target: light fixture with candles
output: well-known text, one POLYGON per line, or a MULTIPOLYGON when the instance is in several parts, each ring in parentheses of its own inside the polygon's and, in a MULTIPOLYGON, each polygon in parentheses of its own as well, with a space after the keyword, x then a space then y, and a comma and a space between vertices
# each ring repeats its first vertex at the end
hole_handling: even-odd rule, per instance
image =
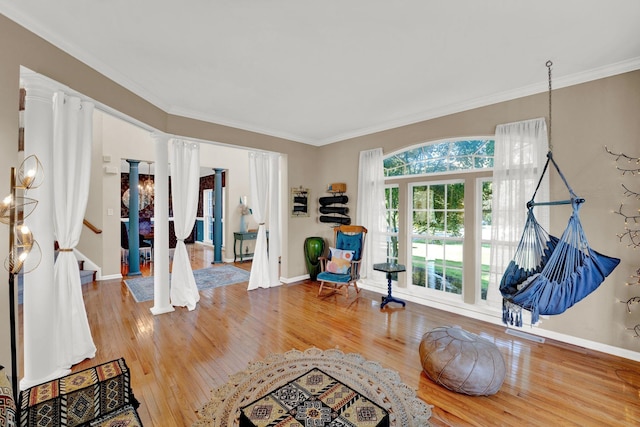
POLYGON ((37 188, 45 180, 42 165, 35 155, 27 156, 18 169, 12 167, 10 173, 10 195, 4 198, 0 205, 0 222, 4 223, 9 225, 9 252, 3 264, 9 273, 9 293, 12 370, 12 383, 14 395, 17 402, 18 391, 17 354, 17 340, 15 312, 15 275, 21 273, 28 273, 39 265, 42 255, 40 248, 31 231, 23 222, 35 209, 38 201, 24 196, 16 196, 17 191, 22 191, 26 194, 27 190, 37 188), (25 261, 30 258, 29 270, 25 270, 25 261))
POLYGON ((144 182, 141 187, 141 194, 144 194, 144 196, 147 200, 149 204, 151 204, 153 200, 154 194, 154 183, 151 179, 150 171, 151 163, 148 163, 148 172, 146 180, 144 182))
MULTIPOLYGON (((138 210, 141 210, 148 206, 152 204, 154 196, 154 183, 152 179, 151 180, 150 169, 151 163, 148 163, 148 174, 146 180, 143 182, 139 182, 138 187, 138 210)), ((130 189, 126 189, 122 196, 122 202, 125 207, 129 208, 130 193, 130 189)))

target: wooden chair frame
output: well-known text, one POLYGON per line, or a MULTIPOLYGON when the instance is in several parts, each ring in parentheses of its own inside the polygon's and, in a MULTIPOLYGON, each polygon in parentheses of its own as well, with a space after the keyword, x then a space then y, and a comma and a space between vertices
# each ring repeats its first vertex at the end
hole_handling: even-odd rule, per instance
MULTIPOLYGON (((339 291, 343 286, 345 289, 345 296, 349 297, 349 285, 353 284, 354 287, 357 293, 361 292, 357 285, 357 282, 360 278, 360 264, 364 256, 364 252, 367 230, 365 227, 358 225, 342 225, 334 228, 334 247, 336 247, 338 238, 338 233, 341 232, 346 235, 353 235, 362 233, 360 255, 359 259, 351 260, 350 277, 347 282, 336 282, 324 279, 319 277, 320 284, 318 294, 320 296, 325 285, 326 284, 330 284, 333 292, 330 295, 339 291)), ((320 275, 326 271, 326 267, 329 260, 329 257, 319 257, 321 270, 320 275)))

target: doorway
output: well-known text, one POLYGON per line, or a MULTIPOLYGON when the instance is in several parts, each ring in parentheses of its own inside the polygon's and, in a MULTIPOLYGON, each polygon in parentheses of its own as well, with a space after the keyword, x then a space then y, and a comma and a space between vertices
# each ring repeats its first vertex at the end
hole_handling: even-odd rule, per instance
MULTIPOLYGON (((203 235, 202 242, 209 245, 214 245, 214 232, 215 210, 215 193, 214 189, 204 189, 202 194, 203 206, 203 235)), ((222 228, 222 247, 225 247, 225 232, 224 209, 224 200, 226 200, 225 187, 222 187, 222 194, 221 201, 222 205, 220 210, 223 214, 221 218, 222 228)))

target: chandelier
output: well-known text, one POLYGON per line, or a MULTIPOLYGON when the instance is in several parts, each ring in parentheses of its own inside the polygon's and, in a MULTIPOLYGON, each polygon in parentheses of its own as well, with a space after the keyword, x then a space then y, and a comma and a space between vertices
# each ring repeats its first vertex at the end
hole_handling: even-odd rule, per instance
MULTIPOLYGON (((139 179, 138 188, 138 210, 141 210, 148 206, 152 204, 154 196, 154 182, 151 178, 150 171, 150 167, 151 163, 148 163, 148 173, 146 177, 143 181, 139 179)), ((126 189, 122 196, 122 203, 129 209, 130 189, 126 189)))
POLYGON ((148 172, 146 180, 139 184, 139 189, 141 197, 145 199, 148 202, 145 204, 150 204, 154 197, 154 183, 150 176, 150 167, 151 163, 148 163, 148 172))

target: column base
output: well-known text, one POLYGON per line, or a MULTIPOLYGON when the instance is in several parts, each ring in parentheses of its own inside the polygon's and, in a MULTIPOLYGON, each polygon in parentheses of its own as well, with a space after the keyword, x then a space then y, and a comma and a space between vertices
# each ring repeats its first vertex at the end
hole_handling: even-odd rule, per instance
POLYGON ((174 307, 170 305, 163 307, 151 307, 150 310, 153 315, 158 315, 167 313, 175 311, 174 307))

